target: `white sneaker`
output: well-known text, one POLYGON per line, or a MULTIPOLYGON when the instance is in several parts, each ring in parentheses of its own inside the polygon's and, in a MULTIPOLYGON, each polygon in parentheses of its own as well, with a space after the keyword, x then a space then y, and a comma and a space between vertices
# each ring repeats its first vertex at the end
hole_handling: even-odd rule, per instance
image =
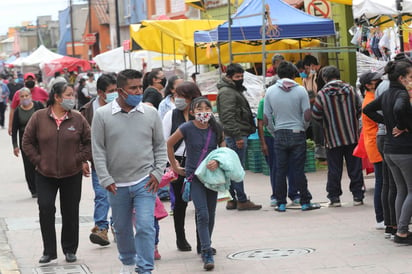
POLYGON ((130 274, 135 273, 135 265, 123 265, 120 270, 120 274, 130 274))
POLYGON ((375 227, 377 230, 381 230, 385 229, 384 221, 381 222, 377 223, 376 223, 375 227))

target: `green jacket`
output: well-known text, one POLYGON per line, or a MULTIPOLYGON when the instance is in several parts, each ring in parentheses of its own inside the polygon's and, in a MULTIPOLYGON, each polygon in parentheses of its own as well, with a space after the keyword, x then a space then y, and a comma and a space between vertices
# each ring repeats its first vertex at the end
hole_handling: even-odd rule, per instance
POLYGON ((217 98, 217 110, 219 115, 219 119, 223 126, 225 135, 239 140, 243 137, 256 132, 256 128, 253 116, 248 102, 242 93, 245 89, 243 86, 242 90, 237 90, 235 84, 231 79, 224 77, 219 82, 217 86, 219 90, 217 98))

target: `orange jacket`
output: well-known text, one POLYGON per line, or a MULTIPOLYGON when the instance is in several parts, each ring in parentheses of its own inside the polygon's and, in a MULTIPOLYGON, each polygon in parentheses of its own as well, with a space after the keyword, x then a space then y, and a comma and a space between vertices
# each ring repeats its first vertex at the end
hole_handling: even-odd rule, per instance
MULTIPOLYGON (((366 151, 370 162, 373 163, 377 163, 383 161, 380 153, 378 150, 376 141, 378 128, 378 124, 362 113, 362 123, 364 138, 364 142, 366 151)), ((375 99, 375 93, 368 91, 366 91, 364 100, 362 105, 362 109, 368 104, 375 99)))

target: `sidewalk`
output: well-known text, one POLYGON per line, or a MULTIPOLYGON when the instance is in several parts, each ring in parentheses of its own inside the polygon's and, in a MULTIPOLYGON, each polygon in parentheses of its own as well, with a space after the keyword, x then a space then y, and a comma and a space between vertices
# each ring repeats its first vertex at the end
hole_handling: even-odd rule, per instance
MULTIPOLYGON (((412 273, 412 256, 411 247, 397 245, 383 237, 383 231, 374 230, 375 222, 373 207, 373 176, 365 176, 367 191, 364 206, 353 207, 347 175, 344 173, 342 185, 344 193, 342 197, 343 208, 328 208, 325 188, 326 170, 307 174, 313 201, 321 203, 323 207, 319 210, 304 212, 294 209, 289 209, 284 213, 275 212, 270 206, 270 185, 268 176, 247 172, 245 188, 252 201, 263 204, 262 210, 249 212, 229 211, 225 209, 225 202, 218 203, 212 246, 217 249, 214 273, 385 273, 412 273), (239 259, 231 259, 231 255, 239 259), (246 254, 243 251, 252 251, 246 254)), ((6 130, 0 130, 0 164, 2 172, 0 199, 0 273, 96 273, 101 274, 118 273, 121 265, 118 259, 115 242, 104 248, 90 243, 89 238, 90 231, 93 226, 93 192, 90 178, 83 179, 83 190, 80 208, 80 245, 77 253, 78 261, 72 264, 66 263, 58 242, 58 263, 49 268, 40 268, 38 260, 42 254, 42 245, 36 200, 30 197, 24 178, 22 160, 12 155, 11 141, 6 130)), ((160 222, 160 238, 159 249, 162 259, 156 262, 154 273, 204 273, 200 257, 196 253, 196 241, 193 203, 187 209, 186 228, 188 239, 192 246, 193 252, 180 252, 176 249, 173 219, 169 216, 160 222)), ((170 202, 165 202, 166 209, 170 209, 170 202)), ((58 241, 61 227, 57 225, 58 241)), ((59 206, 57 202, 56 206, 59 217, 59 206)), ((56 222, 61 223, 58 217, 56 222)))

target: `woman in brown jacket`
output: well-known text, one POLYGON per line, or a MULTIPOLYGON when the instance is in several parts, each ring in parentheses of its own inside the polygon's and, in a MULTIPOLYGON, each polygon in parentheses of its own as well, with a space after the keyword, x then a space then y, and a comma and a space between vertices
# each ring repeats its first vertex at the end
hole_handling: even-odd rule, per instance
MULTIPOLYGON (((43 254, 38 263, 47 263, 57 258, 55 222, 55 202, 58 190, 60 193, 60 208, 62 220, 61 246, 67 262, 73 262, 77 260, 76 253, 78 247, 79 229, 79 206, 81 194, 82 172, 82 162, 90 160, 91 156, 91 141, 90 128, 84 117, 78 112, 72 110, 75 104, 73 88, 64 83, 56 83, 51 90, 47 104, 48 108, 35 112, 26 127, 23 137, 23 149, 29 159, 36 167, 36 174, 35 178, 37 188, 40 224, 44 248, 43 254)), ((88 171, 83 171, 84 175, 89 176, 88 171)))

